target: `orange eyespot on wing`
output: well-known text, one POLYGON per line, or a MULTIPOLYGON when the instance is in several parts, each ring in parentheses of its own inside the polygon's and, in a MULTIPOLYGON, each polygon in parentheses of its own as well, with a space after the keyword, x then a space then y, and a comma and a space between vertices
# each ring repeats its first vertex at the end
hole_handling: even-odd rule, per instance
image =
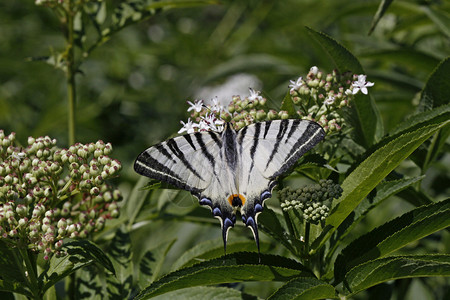
POLYGON ((246 200, 246 198, 241 194, 233 194, 229 196, 227 200, 229 200, 228 201, 232 207, 241 207, 245 204, 246 200))

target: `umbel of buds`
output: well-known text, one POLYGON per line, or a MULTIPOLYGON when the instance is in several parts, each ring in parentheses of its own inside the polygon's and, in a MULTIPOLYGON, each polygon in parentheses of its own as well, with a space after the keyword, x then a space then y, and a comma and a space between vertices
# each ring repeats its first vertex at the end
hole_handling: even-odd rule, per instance
POLYGON ((65 255, 61 250, 63 239, 69 238, 73 239, 86 238, 94 232, 102 229, 106 220, 118 217, 119 213, 117 202, 122 199, 120 192, 107 183, 108 179, 116 177, 121 168, 120 162, 109 157, 112 150, 111 144, 100 141, 88 144, 82 144, 78 143, 66 149, 59 149, 56 145, 56 140, 48 137, 28 138, 28 146, 24 148, 15 146, 15 132, 7 135, 0 129, 0 239, 12 247, 25 247, 43 253, 45 261, 49 259, 52 254, 65 255))
POLYGON ((281 200, 281 207, 284 211, 297 210, 305 221, 316 225, 325 220, 328 215, 333 199, 336 199, 340 197, 342 193, 342 189, 339 184, 335 184, 332 180, 320 180, 319 183, 310 185, 294 190, 288 187, 284 188, 279 191, 279 195, 281 200))
MULTIPOLYGON (((349 73, 340 74, 336 70, 329 74, 324 74, 316 67, 312 67, 305 78, 300 77, 296 80, 290 80, 289 95, 296 109, 294 113, 296 118, 317 121, 327 133, 339 132, 345 124, 343 119, 340 115, 340 110, 350 105, 356 94, 360 93, 368 94, 368 88, 375 84, 366 80, 366 75, 360 75, 349 73)), ((250 88, 250 95, 242 99, 240 96, 234 96, 228 105, 221 105, 217 98, 211 100, 211 104, 205 105, 203 100, 197 100, 193 102, 188 101, 189 106, 188 111, 192 114, 186 123, 181 121, 183 126, 178 133, 192 133, 200 131, 223 131, 225 122, 229 122, 236 130, 253 123, 270 120, 293 118, 292 113, 282 110, 269 109, 266 104, 266 100, 261 93, 250 88)))

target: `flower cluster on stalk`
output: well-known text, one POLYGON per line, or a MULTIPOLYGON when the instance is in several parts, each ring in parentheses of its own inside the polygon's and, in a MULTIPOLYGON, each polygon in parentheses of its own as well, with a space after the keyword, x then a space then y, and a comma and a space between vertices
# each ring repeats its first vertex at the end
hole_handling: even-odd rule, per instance
POLYGON ((305 221, 316 225, 325 220, 328 215, 333 199, 336 199, 340 197, 342 193, 342 189, 339 184, 335 184, 332 180, 320 180, 319 183, 305 186, 295 190, 289 187, 284 188, 279 191, 279 196, 281 200, 281 207, 284 211, 297 210, 305 221))
POLYGON ((314 66, 310 70, 305 78, 300 77, 296 80, 290 80, 289 95, 296 110, 294 116, 287 111, 267 108, 267 100, 259 92, 250 88, 250 94, 243 99, 239 96, 234 96, 228 106, 221 106, 216 99, 212 99, 212 104, 205 105, 203 100, 188 101, 189 106, 188 111, 192 114, 186 123, 181 121, 183 126, 178 133, 192 133, 200 131, 222 131, 227 121, 237 130, 245 126, 258 122, 277 119, 297 118, 315 121, 321 125, 327 133, 339 132, 344 126, 344 120, 341 116, 340 110, 350 105, 356 94, 360 93, 367 94, 368 88, 375 84, 366 80, 366 75, 353 74, 349 72, 339 74, 336 70, 326 75, 314 66))
POLYGON ((15 147, 15 132, 7 135, 0 129, 0 239, 12 247, 19 247, 25 245, 30 249, 44 253, 44 259, 48 260, 52 254, 65 255, 61 250, 64 239, 87 238, 90 234, 103 228, 106 220, 118 217, 119 213, 117 203, 121 198, 120 192, 107 183, 107 180, 117 176, 121 168, 120 162, 112 159, 108 156, 112 151, 112 145, 99 140, 95 143, 85 144, 78 143, 66 149, 61 149, 56 146, 56 140, 48 137, 28 138, 28 147, 15 147))

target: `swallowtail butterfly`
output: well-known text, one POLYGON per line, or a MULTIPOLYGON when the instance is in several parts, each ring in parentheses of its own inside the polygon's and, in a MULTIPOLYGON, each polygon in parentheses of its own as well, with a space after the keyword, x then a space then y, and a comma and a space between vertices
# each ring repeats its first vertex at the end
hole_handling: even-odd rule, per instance
POLYGON ((228 233, 229 229, 234 226, 236 219, 236 211, 240 210, 240 214, 245 225, 251 229, 259 252, 259 240, 257 224, 257 215, 262 212, 264 201, 272 196, 272 191, 276 184, 277 178, 288 171, 300 157, 312 148, 324 138, 325 133, 321 126, 310 120, 286 119, 255 123, 236 131, 227 123, 221 133, 209 131, 199 132, 184 135, 173 138, 155 145, 142 152, 135 161, 134 168, 137 173, 161 181, 166 182, 178 188, 186 190, 199 199, 199 203, 210 208, 214 217, 220 219, 225 252, 228 233))

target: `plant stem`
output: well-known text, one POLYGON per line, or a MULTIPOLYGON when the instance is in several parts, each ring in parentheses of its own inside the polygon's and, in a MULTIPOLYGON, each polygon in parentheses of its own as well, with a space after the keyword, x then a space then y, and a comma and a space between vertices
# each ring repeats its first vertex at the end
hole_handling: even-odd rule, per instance
POLYGON ((310 222, 305 221, 305 238, 304 236, 305 243, 305 254, 308 255, 309 255, 309 246, 310 230, 310 222))
POLYGON ((68 139, 69 145, 75 144, 75 113, 76 91, 75 73, 76 73, 75 61, 74 46, 74 17, 75 13, 73 5, 73 1, 69 1, 69 5, 66 12, 67 28, 68 32, 67 33, 67 66, 66 73, 67 79, 68 101, 68 139))
POLYGON ((34 260, 33 263, 30 259, 30 253, 27 249, 21 248, 19 245, 19 251, 22 258, 25 263, 26 269, 26 273, 24 272, 27 279, 28 280, 30 289, 33 295, 34 300, 35 299, 42 299, 41 294, 41 292, 38 284, 37 273, 36 264, 34 260))

